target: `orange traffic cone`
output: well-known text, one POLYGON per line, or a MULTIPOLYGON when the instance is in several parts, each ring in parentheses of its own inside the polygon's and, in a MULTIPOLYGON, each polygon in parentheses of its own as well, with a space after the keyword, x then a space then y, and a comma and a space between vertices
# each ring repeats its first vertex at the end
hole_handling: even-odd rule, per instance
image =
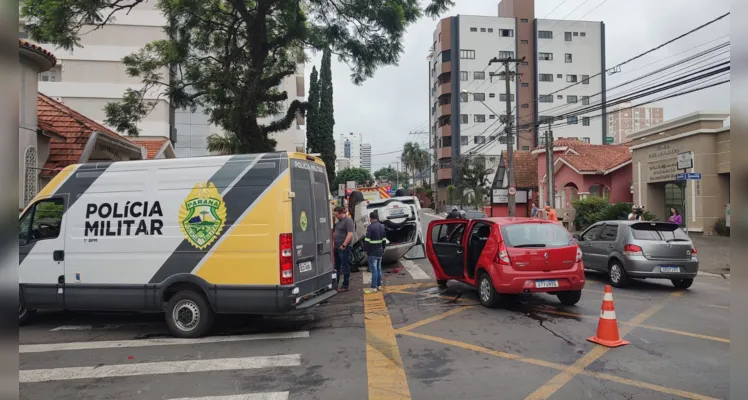
POLYGON ((587 339, 589 341, 608 347, 617 347, 629 344, 629 342, 621 339, 619 335, 613 300, 611 285, 605 285, 605 292, 602 304, 602 308, 596 335, 587 339))

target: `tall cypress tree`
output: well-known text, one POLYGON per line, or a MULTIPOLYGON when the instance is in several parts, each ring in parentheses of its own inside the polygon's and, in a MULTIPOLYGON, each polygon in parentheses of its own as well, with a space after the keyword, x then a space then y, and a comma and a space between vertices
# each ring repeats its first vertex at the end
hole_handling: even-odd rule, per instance
POLYGON ((336 158, 335 153, 334 130, 334 123, 333 92, 331 72, 331 50, 328 48, 324 48, 320 71, 319 87, 320 103, 317 120, 319 121, 317 132, 320 147, 319 152, 326 165, 329 181, 331 185, 335 177, 335 164, 336 158))
POLYGON ((307 131, 306 135, 307 139, 307 144, 306 146, 309 152, 314 153, 320 152, 319 137, 319 118, 320 96, 320 88, 316 66, 313 66, 312 72, 310 76, 310 80, 307 117, 307 131))

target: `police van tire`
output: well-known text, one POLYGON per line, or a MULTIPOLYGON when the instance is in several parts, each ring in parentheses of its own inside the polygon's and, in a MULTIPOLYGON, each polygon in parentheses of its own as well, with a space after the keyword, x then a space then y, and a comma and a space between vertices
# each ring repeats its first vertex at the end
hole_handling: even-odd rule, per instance
POLYGON ((26 308, 24 300, 22 294, 19 294, 19 321, 18 319, 19 326, 23 326, 29 324, 35 315, 36 310, 30 310, 26 308))
POLYGON ((166 322, 169 329, 174 336, 181 338, 197 338, 206 334, 212 327, 214 320, 214 313, 204 295, 191 290, 184 290, 177 293, 171 297, 167 304, 165 315, 166 322))

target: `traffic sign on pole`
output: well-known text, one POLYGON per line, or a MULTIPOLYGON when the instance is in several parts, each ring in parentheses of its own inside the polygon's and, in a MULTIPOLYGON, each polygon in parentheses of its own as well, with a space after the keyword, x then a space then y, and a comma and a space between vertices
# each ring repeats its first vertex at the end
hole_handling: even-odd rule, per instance
POLYGON ((702 174, 700 173, 678 173, 680 174, 676 174, 676 180, 681 180, 679 181, 688 180, 701 180, 702 178, 702 174))

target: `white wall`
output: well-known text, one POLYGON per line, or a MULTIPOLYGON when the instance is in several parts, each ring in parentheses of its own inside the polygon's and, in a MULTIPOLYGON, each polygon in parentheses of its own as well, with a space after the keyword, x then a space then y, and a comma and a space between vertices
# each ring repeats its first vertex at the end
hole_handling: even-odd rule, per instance
MULTIPOLYGON (((546 95, 574 84, 567 82, 567 75, 576 75, 579 82, 583 75, 593 76, 600 73, 602 68, 601 33, 601 24, 597 22, 580 21, 538 20, 538 31, 553 30, 553 39, 538 39, 536 49, 537 53, 553 53, 553 61, 538 60, 538 74, 553 74, 553 82, 537 82, 538 95, 546 95), (579 32, 578 36, 572 36, 572 42, 565 41, 565 32, 579 32), (565 53, 572 53, 572 63, 565 63, 565 53), (563 78, 557 78, 560 73, 563 78), (583 31, 585 36, 580 36, 583 31)), ((579 84, 553 95, 553 103, 538 103, 538 112, 540 116, 557 116, 587 107, 582 104, 582 96, 590 96, 590 106, 601 103, 602 81, 605 74, 589 79, 589 84, 579 84), (566 98, 570 95, 577 95, 578 103, 569 105, 566 98), (559 99, 560 94, 563 98, 559 99)), ((590 118, 590 126, 583 126, 583 116, 597 117, 603 111, 593 111, 579 116, 577 125, 565 125, 566 121, 559 121, 563 125, 553 130, 555 137, 564 137, 589 138, 590 143, 603 144, 602 129, 605 119, 600 117, 590 118)))
POLYGON ((337 139, 335 144, 336 150, 336 158, 348 158, 350 162, 349 167, 354 168, 361 168, 361 154, 362 134, 349 133, 347 134, 340 134, 337 139), (350 157, 345 157, 345 145, 346 141, 350 142, 350 157))
MULTIPOLYGON (((460 115, 452 115, 453 120, 464 115, 468 116, 468 123, 461 123, 460 132, 462 137, 460 145, 460 153, 464 154, 479 146, 481 154, 500 154, 501 150, 506 149, 506 145, 495 142, 489 146, 483 146, 475 142, 477 136, 479 140, 489 141, 489 136, 496 133, 498 129, 503 130, 503 126, 499 121, 499 116, 506 113, 506 104, 501 100, 501 94, 506 93, 505 82, 497 77, 492 80, 488 73, 501 71, 501 64, 495 63, 488 67, 489 60, 500 55, 499 51, 513 51, 516 58, 516 39, 515 20, 510 18, 459 15, 459 50, 475 50, 475 59, 469 59, 459 58, 460 71, 468 71, 468 80, 459 82, 459 92, 469 91, 468 102, 460 102, 460 115), (500 29, 511 29, 514 35, 510 37, 503 37, 499 36, 500 29), (472 93, 484 93, 486 98, 483 102, 475 101, 472 93), (474 80, 474 74, 475 72, 485 71, 485 80, 474 80), (476 122, 475 115, 485 115, 485 122, 476 122), (495 111, 496 115, 495 119, 489 118, 495 111), (477 28, 478 32, 471 32, 471 28, 477 28), (482 28, 486 28, 486 32, 481 32, 482 28), (490 28, 494 32, 488 32, 490 28), (495 97, 489 97, 492 93, 495 97)), ((460 101, 460 94, 452 93, 452 101, 460 101)), ((515 88, 515 82, 510 83, 510 93, 514 94, 515 88)), ((460 51, 451 57, 460 57, 460 51)), ((512 107, 516 106, 514 101, 512 107)))

